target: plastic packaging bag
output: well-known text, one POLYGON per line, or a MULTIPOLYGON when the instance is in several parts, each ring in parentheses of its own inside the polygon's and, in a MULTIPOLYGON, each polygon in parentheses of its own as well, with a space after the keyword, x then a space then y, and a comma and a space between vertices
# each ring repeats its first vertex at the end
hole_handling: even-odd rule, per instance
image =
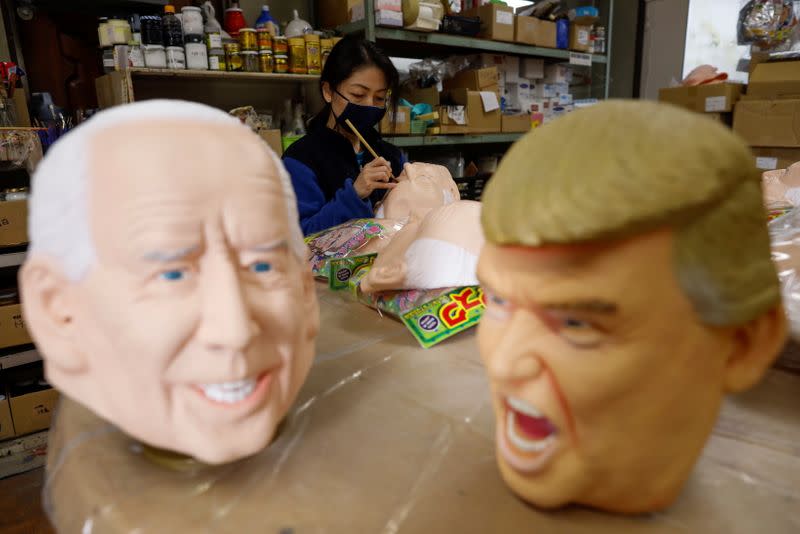
POLYGON ((393 235, 405 225, 405 221, 366 219, 357 219, 307 237, 305 241, 309 248, 309 262, 315 277, 323 279, 329 279, 328 264, 330 260, 338 259, 375 253, 382 249, 393 235))
POLYGON ((783 302, 789 321, 792 338, 796 341, 800 341, 800 208, 792 208, 785 214, 776 218, 769 223, 769 228, 772 245, 772 256, 777 268, 782 290, 783 302))
POLYGON ((753 44, 765 51, 780 49, 789 42, 798 24, 793 0, 749 0, 740 11, 738 30, 738 44, 753 44))

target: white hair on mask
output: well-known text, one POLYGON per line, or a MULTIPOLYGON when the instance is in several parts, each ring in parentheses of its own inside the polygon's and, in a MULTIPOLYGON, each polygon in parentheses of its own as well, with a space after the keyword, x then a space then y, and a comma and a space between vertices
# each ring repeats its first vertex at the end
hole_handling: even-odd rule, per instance
MULTIPOLYGON (((166 120, 200 122, 248 128, 236 118, 223 111, 201 104, 177 100, 150 100, 111 108, 98 114, 72 131, 52 147, 39 165, 31 180, 31 194, 28 201, 29 216, 28 227, 30 244, 28 253, 48 255, 58 261, 69 279, 75 281, 84 276, 96 257, 89 224, 88 175, 91 139, 104 130, 135 122, 151 120, 166 120)), ((289 226, 289 247, 298 258, 305 261, 307 252, 299 222, 296 200, 289 175, 277 154, 264 142, 264 149, 271 157, 279 173, 285 200, 289 226)))
POLYGON ((477 268, 478 256, 459 246, 442 240, 427 238, 415 240, 405 253, 406 269, 406 287, 418 289, 433 289, 479 285, 476 272, 477 268))

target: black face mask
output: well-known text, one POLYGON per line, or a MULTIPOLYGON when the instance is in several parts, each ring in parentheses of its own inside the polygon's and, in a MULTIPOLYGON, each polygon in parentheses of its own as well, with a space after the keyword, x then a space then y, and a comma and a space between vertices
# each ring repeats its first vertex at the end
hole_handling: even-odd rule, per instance
POLYGON ((373 128, 382 120, 386 113, 386 107, 366 106, 352 103, 343 95, 337 89, 336 93, 345 100, 347 104, 344 110, 338 117, 334 114, 337 123, 348 131, 350 130, 345 121, 349 120, 361 134, 373 128))

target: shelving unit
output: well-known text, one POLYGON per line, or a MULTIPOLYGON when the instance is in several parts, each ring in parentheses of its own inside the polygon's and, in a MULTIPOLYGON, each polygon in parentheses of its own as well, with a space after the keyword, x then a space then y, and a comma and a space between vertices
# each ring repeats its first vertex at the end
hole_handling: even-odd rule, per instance
MULTIPOLYGON (((424 45, 427 55, 443 48, 450 49, 448 53, 454 53, 456 49, 486 52, 493 52, 514 55, 557 59, 568 61, 570 57, 570 50, 565 50, 537 47, 528 45, 461 36, 434 32, 429 33, 405 30, 397 28, 375 27, 374 32, 374 40, 380 41, 385 50, 393 52, 397 46, 424 45)), ((366 32, 367 26, 367 21, 363 20, 340 27, 342 33, 357 33, 366 32)), ((593 63, 604 64, 609 61, 606 55, 592 55, 593 63)), ((399 53, 409 53, 408 48, 403 48, 399 53)))
POLYGON ((498 134, 466 135, 413 136, 384 136, 384 139, 396 146, 405 148, 412 147, 435 146, 469 145, 480 144, 501 144, 512 143, 519 139, 524 134, 514 133, 502 133, 498 134))
POLYGON ((277 110, 285 99, 299 98, 306 102, 311 113, 323 107, 317 89, 319 75, 274 74, 238 72, 134 68, 123 71, 115 71, 96 79, 98 102, 101 108, 138 101, 159 98, 186 99, 189 94, 192 100, 210 105, 227 111, 245 105, 277 110))
POLYGON ((0 354, 0 369, 8 369, 36 362, 43 360, 37 350, 31 345, 22 347, 18 352, 7 354, 0 354))
POLYGON ((19 252, 5 252, 7 253, 0 252, 0 268, 16 267, 21 266, 24 261, 26 256, 26 252, 23 251, 19 252))
MULTIPOLYGON (((366 39, 375 42, 390 56, 407 58, 446 57, 451 55, 487 52, 514 56, 543 58, 551 63, 572 62, 575 53, 568 50, 546 48, 514 43, 433 32, 428 33, 376 26, 374 12, 375 0, 365 0, 365 19, 338 27, 342 34, 363 34, 366 39)), ((388 141, 399 147, 410 149, 423 149, 429 147, 445 147, 470 146, 471 150, 486 146, 490 151, 497 147, 491 145, 508 145, 519 139, 521 134, 502 133, 504 134, 426 136, 403 136, 387 137, 388 141)), ((592 81, 587 90, 575 94, 577 98, 595 98, 604 99, 609 98, 612 59, 610 55, 592 55, 588 66, 577 67, 587 69, 591 74, 582 78, 592 81)), ((611 51, 615 0, 596 0, 591 3, 598 7, 603 15, 607 41, 606 50, 611 51)), ((576 0, 566 0, 570 7, 575 7, 576 0)))

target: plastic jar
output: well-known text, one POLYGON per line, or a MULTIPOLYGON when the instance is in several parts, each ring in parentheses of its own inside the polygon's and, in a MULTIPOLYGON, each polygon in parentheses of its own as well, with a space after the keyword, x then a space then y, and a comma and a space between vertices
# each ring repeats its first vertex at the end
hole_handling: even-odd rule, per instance
POLYGON ((274 36, 272 41, 273 45, 273 51, 275 55, 288 55, 288 42, 285 36, 274 36))
POLYGON ((110 19, 107 24, 107 28, 112 44, 122 44, 127 45, 132 39, 132 34, 130 25, 127 20, 117 19, 110 19))
POLYGON ((242 60, 238 43, 225 43, 224 47, 226 68, 227 71, 242 71, 242 60))
POLYGON ((257 35, 258 49, 261 51, 268 50, 272 51, 272 37, 268 30, 264 28, 257 30, 257 35))
POLYGON ((320 39, 321 63, 322 68, 327 61, 328 57, 330 54, 333 47, 333 39, 320 39))
POLYGON ((193 36, 197 35, 202 37, 204 33, 203 19, 200 7, 188 6, 181 9, 184 35, 189 36, 193 36))
POLYGON ((308 74, 308 69, 306 55, 306 47, 305 40, 303 37, 289 38, 289 71, 293 74, 308 74))
POLYGON ((222 49, 223 47, 221 33, 217 32, 206 33, 206 44, 208 49, 211 50, 218 49, 222 49))
POLYGON ((208 60, 209 70, 220 71, 226 70, 225 54, 223 48, 216 48, 208 51, 208 60))
POLYGON ((185 50, 186 54, 186 68, 194 70, 208 70, 209 66, 208 61, 208 52, 206 46, 203 42, 202 36, 198 35, 188 35, 186 38, 185 50))
POLYGON ((243 28, 239 30, 238 37, 241 51, 258 51, 258 45, 256 33, 255 29, 249 28, 243 28))
POLYGON ((166 52, 163 45, 151 44, 153 45, 142 45, 145 63, 146 67, 151 68, 167 68, 166 52))
POLYGON ((262 50, 259 54, 259 60, 260 72, 265 73, 274 73, 274 62, 273 55, 271 50, 262 50))
POLYGON ((224 19, 224 29, 230 36, 236 38, 241 28, 246 27, 246 22, 241 8, 235 7, 226 9, 224 19))
POLYGON ((251 50, 241 51, 242 67, 243 72, 260 72, 259 61, 259 53, 251 50))
POLYGON ((186 55, 183 47, 175 46, 165 47, 167 67, 172 70, 182 70, 186 69, 186 55))
POLYGON ((314 34, 307 34, 304 36, 306 49, 306 57, 307 73, 314 75, 321 75, 321 60, 320 37, 314 34))
POLYGON ((135 42, 131 42, 128 47, 128 62, 129 66, 134 68, 145 67, 144 55, 142 50, 141 45, 135 42))
POLYGON ((274 57, 274 72, 284 74, 289 72, 289 59, 287 55, 281 54, 275 54, 274 57))

